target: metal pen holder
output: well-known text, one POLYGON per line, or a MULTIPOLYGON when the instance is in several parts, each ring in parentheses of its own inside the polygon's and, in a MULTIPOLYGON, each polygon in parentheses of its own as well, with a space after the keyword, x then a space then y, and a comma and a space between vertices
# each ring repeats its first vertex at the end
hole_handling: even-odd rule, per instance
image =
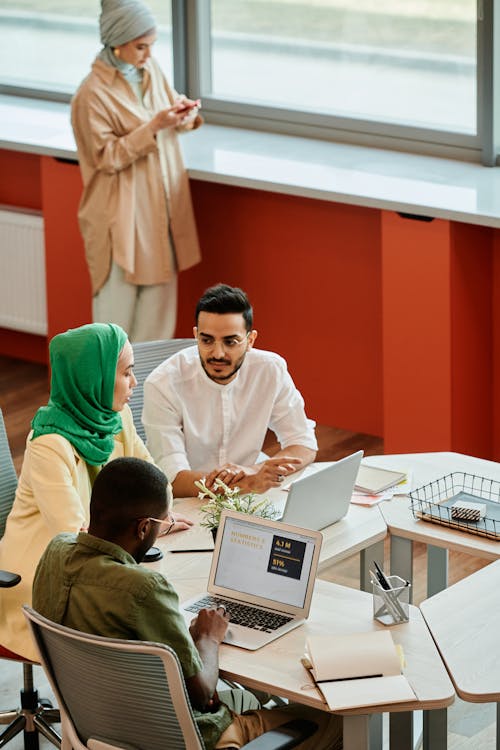
POLYGON ((386 577, 391 587, 389 590, 384 589, 378 582, 372 581, 373 591, 373 618, 385 625, 389 625, 398 624, 409 621, 409 596, 410 584, 398 576, 393 575, 386 577))

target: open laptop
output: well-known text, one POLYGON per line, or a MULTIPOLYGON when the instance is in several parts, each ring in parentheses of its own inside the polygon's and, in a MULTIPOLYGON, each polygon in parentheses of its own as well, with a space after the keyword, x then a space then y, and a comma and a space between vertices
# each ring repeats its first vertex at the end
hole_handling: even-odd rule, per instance
POLYGON ((322 539, 320 532, 299 528, 276 521, 226 510, 222 513, 212 560, 207 591, 181 604, 181 612, 189 623, 202 607, 214 607, 223 604, 230 617, 230 624, 223 642, 254 651, 298 626, 308 617, 317 569, 322 539))
POLYGON ((359 451, 313 473, 302 477, 291 483, 285 508, 281 521, 317 530, 322 529, 338 521, 347 514, 358 472, 363 455, 363 451, 359 451))

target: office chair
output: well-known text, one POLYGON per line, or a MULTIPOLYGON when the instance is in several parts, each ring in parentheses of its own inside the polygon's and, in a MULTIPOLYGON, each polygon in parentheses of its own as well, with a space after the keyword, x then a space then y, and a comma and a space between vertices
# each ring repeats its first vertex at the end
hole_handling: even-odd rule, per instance
POLYGON ((170 339, 147 342, 137 342, 132 344, 134 355, 134 373, 138 383, 130 400, 129 405, 132 412, 135 427, 137 432, 144 442, 146 439, 145 432, 142 420, 143 401, 144 397, 143 392, 144 382, 148 375, 160 364, 174 354, 184 348, 195 345, 196 339, 170 339))
MULTIPOLYGON (((33 678, 33 663, 17 658, 0 646, 0 658, 12 661, 19 661, 23 666, 23 688, 21 692, 21 708, 4 711, 0 711, 0 724, 9 724, 0 735, 0 748, 4 747, 8 742, 24 730, 24 742, 25 750, 38 750, 39 745, 38 732, 43 735, 59 748, 61 739, 48 722, 60 721, 59 711, 52 708, 50 701, 38 698, 38 691, 34 689, 33 678)), ((7 517, 13 504, 17 483, 17 478, 7 438, 2 412, 0 408, 0 540, 4 533, 7 517)), ((0 575, 0 589, 8 587, 17 585, 21 579, 19 574, 1 570, 0 575)), ((0 590, 0 599, 2 594, 0 590)))
MULTIPOLYGON (((0 539, 2 538, 5 530, 6 519, 12 505, 17 485, 17 477, 13 463, 7 438, 2 412, 0 408, 0 539)), ((20 582, 21 578, 18 574, 0 570, 0 587, 4 588, 13 586, 20 582)))
MULTIPOLYGON (((205 747, 193 716, 179 661, 174 651, 168 645, 108 638, 86 634, 49 621, 26 605, 24 611, 39 649, 41 661, 54 690, 61 709, 63 736, 62 750, 114 750, 120 748, 132 748, 136 750, 163 750, 170 748, 201 750, 205 747)), ((294 747, 315 732, 318 726, 311 721, 295 720, 245 745, 248 750, 283 750, 294 747)))

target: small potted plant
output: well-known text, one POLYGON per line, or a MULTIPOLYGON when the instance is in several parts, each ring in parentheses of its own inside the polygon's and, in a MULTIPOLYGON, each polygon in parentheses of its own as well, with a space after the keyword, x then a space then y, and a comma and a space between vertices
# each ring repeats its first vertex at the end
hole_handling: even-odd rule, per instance
POLYGON ((220 521, 221 512, 226 509, 270 519, 277 518, 278 512, 269 499, 260 497, 254 493, 242 493, 238 487, 230 488, 221 480, 215 479, 215 490, 208 489, 203 480, 195 481, 195 485, 200 491, 198 495, 199 499, 207 501, 201 506, 200 511, 203 515, 200 525, 206 528, 210 529, 215 541, 216 534, 220 521))

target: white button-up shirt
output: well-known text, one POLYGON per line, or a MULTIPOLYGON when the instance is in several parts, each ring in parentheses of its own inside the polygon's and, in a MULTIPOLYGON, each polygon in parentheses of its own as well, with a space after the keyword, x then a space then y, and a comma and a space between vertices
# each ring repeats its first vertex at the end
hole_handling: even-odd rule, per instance
POLYGON ((193 346, 180 351, 164 362, 149 375, 144 386, 143 422, 146 430, 148 450, 172 483, 180 470, 209 471, 228 462, 244 465, 256 464, 268 427, 272 430, 283 448, 293 445, 301 445, 317 451, 317 444, 314 431, 315 423, 306 417, 303 398, 295 386, 288 372, 285 360, 275 353, 254 349, 248 351, 241 367, 232 381, 225 385, 218 384, 209 378, 202 368, 197 347, 193 346))

